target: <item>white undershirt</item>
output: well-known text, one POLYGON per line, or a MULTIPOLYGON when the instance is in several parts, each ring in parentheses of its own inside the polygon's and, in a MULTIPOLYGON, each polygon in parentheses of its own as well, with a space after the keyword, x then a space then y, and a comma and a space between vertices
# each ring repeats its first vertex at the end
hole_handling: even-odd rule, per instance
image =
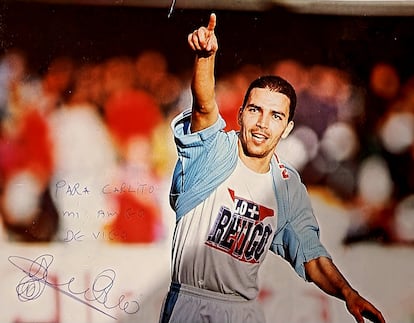
POLYGON ((237 293, 249 299, 255 298, 258 292, 257 279, 257 273, 260 265, 271 244, 277 223, 277 206, 271 170, 265 174, 257 173, 251 170, 240 159, 233 173, 202 203, 183 217, 178 222, 174 236, 173 247, 173 280, 182 283, 223 293, 237 293))

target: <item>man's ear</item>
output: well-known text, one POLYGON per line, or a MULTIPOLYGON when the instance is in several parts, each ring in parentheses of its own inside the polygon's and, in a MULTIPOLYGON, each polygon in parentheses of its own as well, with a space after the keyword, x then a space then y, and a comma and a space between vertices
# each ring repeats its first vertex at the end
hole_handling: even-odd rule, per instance
POLYGON ((240 107, 238 113, 237 122, 238 120, 238 125, 241 126, 242 124, 242 119, 243 107, 240 107))
POLYGON ((286 139, 294 127, 294 122, 292 121, 290 121, 284 131, 281 137, 282 139, 286 139))

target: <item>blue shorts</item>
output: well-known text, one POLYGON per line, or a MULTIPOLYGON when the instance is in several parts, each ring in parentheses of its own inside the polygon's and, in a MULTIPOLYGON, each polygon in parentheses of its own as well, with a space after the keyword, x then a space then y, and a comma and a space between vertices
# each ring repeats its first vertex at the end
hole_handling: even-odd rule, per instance
POLYGON ((248 300, 238 295, 220 293, 183 284, 172 283, 164 302, 160 317, 160 323, 208 323, 230 323, 239 322, 264 323, 265 319, 263 311, 259 304, 256 300, 248 300))

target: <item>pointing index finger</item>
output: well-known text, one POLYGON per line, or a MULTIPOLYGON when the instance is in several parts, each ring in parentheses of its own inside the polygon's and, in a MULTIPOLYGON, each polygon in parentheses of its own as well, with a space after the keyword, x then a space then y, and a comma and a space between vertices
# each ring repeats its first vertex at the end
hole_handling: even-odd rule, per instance
POLYGON ((210 16, 209 23, 207 29, 210 31, 214 31, 216 24, 216 16, 213 12, 210 16))

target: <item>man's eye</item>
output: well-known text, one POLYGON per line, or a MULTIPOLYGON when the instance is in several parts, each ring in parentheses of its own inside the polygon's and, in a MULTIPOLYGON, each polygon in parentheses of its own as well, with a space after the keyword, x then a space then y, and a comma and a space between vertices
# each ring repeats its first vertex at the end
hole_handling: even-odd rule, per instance
POLYGON ((273 113, 273 118, 277 120, 281 120, 282 119, 280 115, 276 113, 274 115, 273 113))

